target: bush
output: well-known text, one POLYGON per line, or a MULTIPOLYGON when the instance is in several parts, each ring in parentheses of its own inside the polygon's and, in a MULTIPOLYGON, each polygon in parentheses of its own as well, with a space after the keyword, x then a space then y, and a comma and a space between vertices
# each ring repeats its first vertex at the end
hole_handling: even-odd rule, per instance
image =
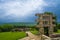
POLYGON ((15 27, 9 24, 3 24, 5 25, 0 25, 0 29, 2 32, 6 32, 9 31, 15 27))

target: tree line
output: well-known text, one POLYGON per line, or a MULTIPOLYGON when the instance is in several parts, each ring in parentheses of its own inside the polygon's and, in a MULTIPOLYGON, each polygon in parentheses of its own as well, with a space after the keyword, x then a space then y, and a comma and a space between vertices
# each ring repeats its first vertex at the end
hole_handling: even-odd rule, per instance
POLYGON ((31 28, 32 30, 36 27, 34 26, 30 26, 22 25, 18 25, 6 24, 2 24, 4 25, 0 25, 0 32, 8 32, 15 28, 31 28))

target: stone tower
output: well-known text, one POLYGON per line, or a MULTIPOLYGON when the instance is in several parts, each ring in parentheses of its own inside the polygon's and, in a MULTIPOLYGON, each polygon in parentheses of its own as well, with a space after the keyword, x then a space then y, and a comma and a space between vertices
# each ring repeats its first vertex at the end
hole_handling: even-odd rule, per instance
POLYGON ((52 35, 54 31, 54 27, 56 26, 55 21, 56 23, 55 16, 56 15, 47 14, 43 13, 45 14, 36 14, 37 17, 38 15, 38 19, 36 20, 37 22, 36 28, 37 26, 39 29, 39 31, 40 35, 44 35, 45 34, 44 27, 47 28, 48 28, 48 36, 51 37, 51 35, 52 35))

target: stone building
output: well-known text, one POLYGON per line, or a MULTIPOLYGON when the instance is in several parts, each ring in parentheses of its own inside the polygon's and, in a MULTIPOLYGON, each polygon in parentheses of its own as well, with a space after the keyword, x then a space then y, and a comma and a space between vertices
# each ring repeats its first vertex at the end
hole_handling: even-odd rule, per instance
POLYGON ((52 35, 54 31, 54 28, 56 25, 55 21, 56 23, 55 16, 56 15, 44 13, 43 14, 39 13, 41 14, 36 14, 37 17, 38 15, 38 19, 36 20, 37 22, 37 26, 35 26, 39 28, 39 31, 42 36, 43 35, 45 34, 46 35, 50 37, 52 36, 50 35, 52 35))

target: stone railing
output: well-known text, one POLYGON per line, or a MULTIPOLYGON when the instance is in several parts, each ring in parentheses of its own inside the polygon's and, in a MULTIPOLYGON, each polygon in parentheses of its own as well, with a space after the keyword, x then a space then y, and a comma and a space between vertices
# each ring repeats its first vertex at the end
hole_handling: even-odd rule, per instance
POLYGON ((51 38, 47 36, 43 35, 44 40, 60 40, 60 37, 52 38, 51 38))
POLYGON ((51 40, 51 38, 47 36, 43 35, 43 39, 46 40, 51 40))
POLYGON ((51 38, 51 40, 60 40, 60 37, 56 38, 51 38))
POLYGON ((52 34, 51 39, 52 40, 60 40, 60 34, 52 34))

